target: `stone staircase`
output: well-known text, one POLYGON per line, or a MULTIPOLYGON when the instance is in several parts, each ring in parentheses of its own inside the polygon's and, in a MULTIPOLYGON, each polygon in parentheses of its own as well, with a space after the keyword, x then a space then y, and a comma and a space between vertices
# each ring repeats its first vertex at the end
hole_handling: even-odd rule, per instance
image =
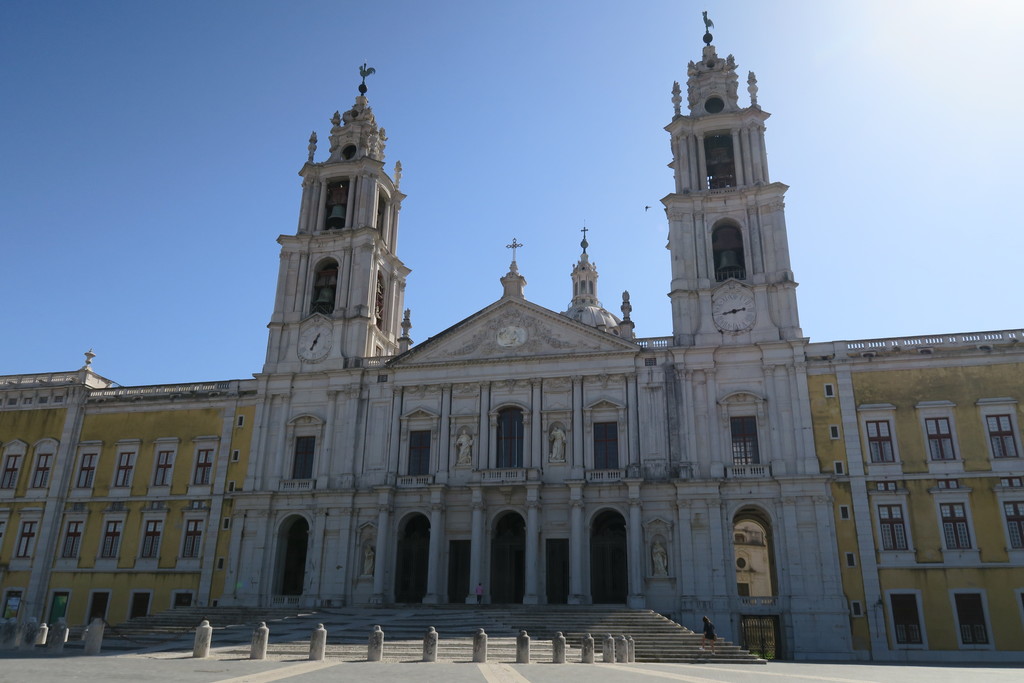
POLYGON ((531 635, 532 661, 551 661, 551 639, 560 631, 567 639, 567 661, 579 662, 582 637, 588 632, 594 637, 598 662, 601 658, 602 641, 607 634, 633 636, 637 662, 648 662, 761 664, 765 662, 730 642, 718 639, 715 655, 699 649, 701 636, 650 610, 635 610, 612 606, 580 606, 558 605, 530 606, 405 605, 382 607, 328 608, 301 614, 293 609, 267 608, 179 608, 109 627, 104 641, 118 648, 119 639, 140 648, 190 637, 197 625, 206 618, 214 628, 214 647, 228 647, 233 654, 247 655, 251 630, 263 620, 271 630, 268 654, 299 655, 308 652, 309 633, 321 622, 328 631, 328 656, 354 661, 365 660, 368 633, 376 623, 385 631, 385 659, 417 662, 422 656, 422 636, 431 625, 439 632, 438 659, 456 661, 471 661, 473 636, 480 627, 488 634, 490 660, 515 662, 515 636, 523 629, 531 635))

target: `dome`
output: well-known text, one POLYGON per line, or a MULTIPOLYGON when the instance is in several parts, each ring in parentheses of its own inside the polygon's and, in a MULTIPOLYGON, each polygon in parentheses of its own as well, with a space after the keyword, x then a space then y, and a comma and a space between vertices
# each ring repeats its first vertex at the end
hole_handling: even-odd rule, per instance
POLYGON ((562 314, 581 323, 597 328, 604 327, 607 331, 612 332, 617 334, 617 329, 621 321, 620 319, 599 305, 588 304, 572 306, 568 311, 562 314))

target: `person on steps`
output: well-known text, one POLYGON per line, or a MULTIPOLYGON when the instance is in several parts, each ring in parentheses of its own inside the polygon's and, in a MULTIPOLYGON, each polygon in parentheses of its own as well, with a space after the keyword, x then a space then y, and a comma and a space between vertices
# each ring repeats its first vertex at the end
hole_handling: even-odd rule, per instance
POLYGON ((710 643, 711 654, 715 655, 715 642, 717 638, 714 625, 707 616, 703 616, 703 632, 700 650, 704 650, 707 643, 710 643))

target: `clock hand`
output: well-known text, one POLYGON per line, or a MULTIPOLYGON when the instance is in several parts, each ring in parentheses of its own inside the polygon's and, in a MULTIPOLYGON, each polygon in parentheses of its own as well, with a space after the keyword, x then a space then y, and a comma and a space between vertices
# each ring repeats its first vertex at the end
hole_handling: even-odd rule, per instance
POLYGON ((321 335, 319 333, 317 334, 309 348, 310 352, 314 349, 318 342, 321 335))

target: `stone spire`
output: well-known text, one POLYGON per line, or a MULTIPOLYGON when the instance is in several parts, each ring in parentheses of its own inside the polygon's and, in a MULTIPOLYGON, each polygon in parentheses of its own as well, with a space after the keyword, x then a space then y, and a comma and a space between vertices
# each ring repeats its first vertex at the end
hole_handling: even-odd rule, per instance
POLYGON ((618 318, 602 307, 597 295, 597 287, 598 273, 595 264, 590 262, 587 250, 589 243, 585 237, 588 230, 585 226, 581 231, 585 234, 580 244, 582 251, 579 259, 573 268, 571 275, 573 286, 573 295, 569 308, 562 314, 583 323, 604 330, 616 333, 620 322, 618 318))
POLYGON ((515 255, 515 250, 526 245, 518 242, 516 238, 513 238, 512 243, 505 246, 513 250, 513 256, 510 266, 509 272, 500 279, 503 286, 503 297, 509 297, 525 299, 524 290, 527 280, 519 273, 515 255))
POLYGON ((342 113, 336 111, 330 120, 332 124, 330 135, 330 153, 329 162, 346 161, 366 157, 382 162, 384 158, 384 149, 387 138, 384 128, 378 126, 365 94, 367 90, 365 78, 376 71, 363 65, 359 70, 363 80, 359 87, 359 93, 352 108, 342 113))

